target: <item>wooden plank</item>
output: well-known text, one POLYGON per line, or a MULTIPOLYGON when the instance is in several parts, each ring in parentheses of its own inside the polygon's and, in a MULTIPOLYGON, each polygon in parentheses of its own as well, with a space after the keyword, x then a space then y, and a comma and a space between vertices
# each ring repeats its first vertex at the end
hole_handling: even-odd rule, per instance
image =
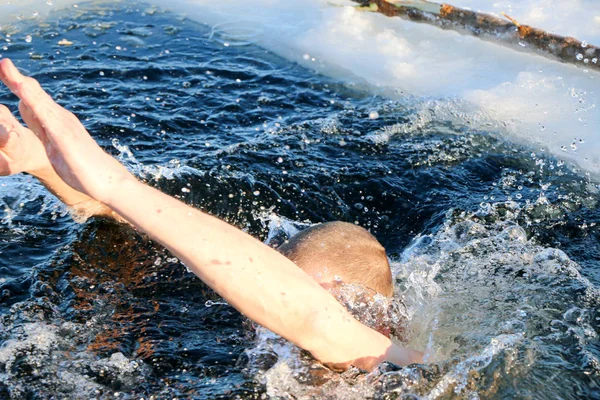
POLYGON ((423 0, 352 0, 361 5, 361 10, 378 12, 390 17, 400 17, 411 21, 433 25, 443 29, 457 31, 463 34, 469 34, 480 38, 484 40, 503 44, 521 51, 532 49, 537 53, 552 59, 593 70, 600 71, 600 48, 571 37, 566 37, 527 25, 522 24, 507 15, 503 18, 457 7, 446 4, 441 4, 423 0))

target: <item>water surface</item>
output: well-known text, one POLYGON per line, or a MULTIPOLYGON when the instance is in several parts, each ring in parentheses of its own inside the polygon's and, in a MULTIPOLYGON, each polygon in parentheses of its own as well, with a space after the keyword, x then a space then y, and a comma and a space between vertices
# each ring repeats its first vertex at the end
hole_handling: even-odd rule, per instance
MULTIPOLYGON (((591 176, 540 148, 511 141, 489 116, 465 112, 463 100, 414 95, 391 100, 347 79, 328 78, 255 45, 250 31, 241 31, 237 40, 218 26, 202 25, 144 3, 106 3, 53 13, 43 24, 24 21, 2 26, 3 54, 40 81, 57 100, 78 115, 100 143, 146 182, 275 245, 298 226, 332 220, 355 222, 370 229, 385 246, 392 261, 397 283, 396 302, 405 304, 405 344, 426 350, 428 365, 400 369, 388 364, 368 375, 352 371, 340 376, 318 368, 303 354, 249 324, 165 250, 126 226, 94 218, 80 225, 30 177, 22 175, 1 180, 0 269, 0 398, 260 398, 264 395, 274 398, 599 398, 598 296, 600 247, 599 185, 591 176), (57 44, 66 37, 72 46, 57 44)), ((0 100, 16 110, 15 97, 2 90, 0 100)))

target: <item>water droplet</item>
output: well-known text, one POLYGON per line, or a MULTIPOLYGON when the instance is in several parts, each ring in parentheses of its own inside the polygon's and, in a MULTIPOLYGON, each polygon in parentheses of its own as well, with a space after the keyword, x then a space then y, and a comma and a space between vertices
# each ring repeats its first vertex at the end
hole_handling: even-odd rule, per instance
POLYGON ((369 118, 371 119, 375 119, 379 118, 379 113, 375 110, 373 110, 369 112, 369 118))
POLYGON ((586 42, 585 40, 581 42, 581 46, 582 48, 586 48, 588 45, 587 40, 586 42))
POLYGON ((228 305, 228 303, 224 301, 216 301, 208 300, 205 302, 205 306, 208 308, 213 307, 211 306, 222 305, 228 305))
POLYGON ((27 43, 31 43, 33 39, 31 35, 26 35, 25 40, 27 43))
POLYGON ((60 46, 70 46, 74 43, 66 39, 61 39, 57 44, 60 46))
POLYGON ((584 57, 583 54, 579 53, 576 55, 576 59, 579 60, 583 60, 584 57))
POLYGON ((257 190, 252 193, 256 196, 259 196, 260 195, 260 191, 258 190, 257 190))

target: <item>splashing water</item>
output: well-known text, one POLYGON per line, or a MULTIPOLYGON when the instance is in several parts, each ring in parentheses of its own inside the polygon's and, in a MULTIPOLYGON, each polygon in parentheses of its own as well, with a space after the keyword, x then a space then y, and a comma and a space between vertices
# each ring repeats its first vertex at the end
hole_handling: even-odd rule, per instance
MULTIPOLYGON (((273 245, 313 223, 338 219, 366 226, 383 242, 391 259, 397 289, 392 303, 363 301, 352 286, 337 294, 359 318, 376 325, 383 308, 400 344, 426 351, 427 365, 400 368, 387 363, 368 374, 352 369, 341 375, 328 370, 301 351, 262 328, 254 328, 187 270, 177 259, 127 227, 93 220, 77 226, 63 207, 28 176, 11 177, 0 182, 0 397, 154 398, 477 398, 514 397, 579 399, 599 397, 598 316, 600 191, 596 176, 597 141, 593 135, 597 91, 595 74, 523 54, 516 54, 457 35, 357 11, 320 2, 238 2, 170 1, 168 6, 208 25, 199 25, 146 4, 105 2, 90 4, 54 1, 52 7, 44 2, 0 3, 2 50, 84 120, 101 144, 142 179, 166 192, 223 218, 273 245), (46 12, 68 8, 44 20, 46 12), (58 45, 63 38, 74 45, 58 45)), ((506 12, 519 19, 594 42, 593 4, 550 5, 573 17, 556 19, 536 8, 541 2, 489 3, 463 1, 461 5, 506 12)), ((1 91, 2 103, 15 107, 14 98, 1 91)))
MULTIPOLYGON (((311 398, 316 395, 334 398, 357 398, 414 394, 427 399, 443 398, 451 394, 463 398, 487 398, 496 394, 517 393, 524 396, 575 398, 589 392, 585 383, 566 387, 559 381, 547 381, 547 373, 559 374, 565 379, 583 370, 590 378, 588 383, 597 382, 600 364, 595 348, 598 338, 598 310, 600 292, 588 279, 581 275, 579 266, 560 250, 540 246, 528 239, 525 230, 515 223, 519 214, 527 211, 509 203, 494 203, 488 211, 473 213, 452 213, 438 233, 417 238, 392 265, 397 284, 394 303, 404 311, 398 315, 405 331, 402 344, 415 348, 427 349, 425 359, 430 366, 412 367, 397 371, 384 366, 369 375, 350 379, 353 395, 325 392, 320 383, 300 379, 311 367, 311 360, 302 357, 292 345, 274 339, 273 333, 260 332, 257 336, 258 344, 249 352, 255 357, 266 352, 276 355, 278 361, 261 375, 268 383, 268 393, 275 397, 291 392, 300 398, 311 398), (557 365, 551 360, 560 355, 564 362, 557 365), (567 343, 577 343, 577 349, 565 347, 567 343)), ((344 382, 345 377, 331 376, 331 380, 344 382)), ((348 382, 338 384, 343 389, 348 382)))

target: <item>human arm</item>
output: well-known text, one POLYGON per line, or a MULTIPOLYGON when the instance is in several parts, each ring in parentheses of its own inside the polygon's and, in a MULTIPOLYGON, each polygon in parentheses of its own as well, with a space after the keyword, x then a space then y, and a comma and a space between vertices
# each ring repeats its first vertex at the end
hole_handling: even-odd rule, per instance
POLYGON ((148 233, 156 240, 164 245, 198 276, 224 298, 228 303, 259 324, 275 332, 309 352, 320 361, 342 369, 352 364, 365 369, 370 369, 386 359, 402 365, 408 365, 416 360, 415 354, 393 346, 389 339, 355 320, 342 305, 313 279, 284 256, 247 234, 218 219, 184 204, 154 189, 134 180, 123 180, 108 198, 102 200, 139 229, 148 233), (145 199, 141 203, 135 199, 145 199))
MULTIPOLYGON (((74 189, 63 181, 53 168, 48 158, 42 143, 32 130, 26 128, 19 123, 5 106, 0 105, 0 176, 14 175, 22 172, 29 173, 38 179, 47 189, 72 210, 75 215, 83 219, 92 216, 103 216, 121 220, 117 214, 105 205, 74 189)), ((20 102, 19 107, 22 117, 31 129, 43 129, 29 108, 20 102)))
POLYGON ((216 218, 210 216, 137 181, 121 164, 107 154, 98 146, 75 116, 53 102, 34 80, 23 77, 8 60, 0 62, 0 77, 41 122, 37 133, 44 146, 54 170, 64 182, 77 191, 105 204, 133 225, 165 246, 198 276, 237 309, 251 319, 312 353, 317 359, 336 367, 345 368, 352 364, 365 369, 370 369, 385 359, 404 365, 416 360, 417 353, 395 347, 389 339, 355 320, 335 299, 308 275, 285 257, 249 235, 216 218))

